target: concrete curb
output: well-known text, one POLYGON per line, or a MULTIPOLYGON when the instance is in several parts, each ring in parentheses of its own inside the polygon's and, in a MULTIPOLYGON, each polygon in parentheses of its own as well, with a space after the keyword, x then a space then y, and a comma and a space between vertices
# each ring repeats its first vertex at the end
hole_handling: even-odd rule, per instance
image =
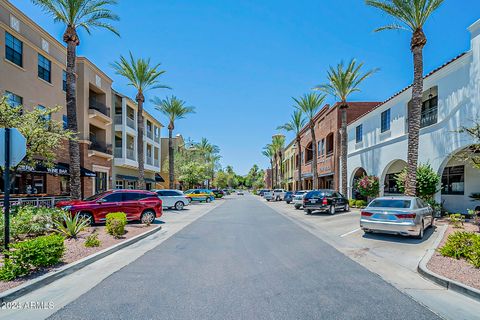
POLYGON ((427 264, 435 253, 436 249, 439 245, 447 228, 444 228, 443 232, 436 242, 435 241, 434 249, 429 249, 419 263, 417 269, 418 273, 427 279, 445 288, 467 296, 476 300, 480 301, 480 290, 471 287, 437 274, 431 271, 427 268, 427 264))
POLYGON ((141 240, 161 230, 162 225, 160 225, 144 233, 138 235, 128 240, 122 242, 72 263, 64 266, 55 271, 46 274, 23 284, 19 286, 6 291, 0 294, 0 303, 12 301, 35 290, 40 288, 83 268, 99 260, 116 252, 141 240))

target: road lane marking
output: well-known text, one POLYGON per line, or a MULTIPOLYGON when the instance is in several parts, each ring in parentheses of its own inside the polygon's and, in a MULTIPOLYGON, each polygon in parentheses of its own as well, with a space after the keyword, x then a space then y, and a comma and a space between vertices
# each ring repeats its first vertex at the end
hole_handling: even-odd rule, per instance
POLYGON ((339 237, 344 237, 354 233, 362 229, 360 228, 356 228, 358 229, 353 230, 342 235, 339 237))

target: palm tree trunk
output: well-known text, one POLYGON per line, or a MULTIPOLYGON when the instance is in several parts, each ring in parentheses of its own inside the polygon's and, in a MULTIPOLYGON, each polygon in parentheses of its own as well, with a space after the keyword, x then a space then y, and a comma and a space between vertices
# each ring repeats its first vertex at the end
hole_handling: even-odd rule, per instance
POLYGON ((139 172, 138 179, 139 177, 138 189, 142 190, 146 189, 145 178, 145 172, 144 163, 145 159, 144 150, 144 131, 143 110, 144 96, 140 91, 137 95, 137 103, 138 107, 137 118, 137 134, 138 168, 139 172))
POLYGON ((341 183, 342 187, 341 188, 341 193, 348 198, 347 193, 347 154, 348 150, 347 140, 348 142, 347 135, 347 110, 348 106, 345 102, 345 105, 341 107, 341 183))
POLYGON ((283 157, 282 152, 281 150, 279 154, 280 166, 280 175, 279 179, 280 183, 280 187, 282 188, 286 187, 283 184, 283 178, 284 180, 283 171, 283 157))
POLYGON ((413 33, 411 50, 413 54, 414 72, 414 77, 412 91, 412 103, 408 111, 408 138, 407 161, 407 175, 405 187, 405 194, 411 196, 416 196, 416 181, 417 183, 416 173, 418 162, 419 133, 420 127, 421 110, 423 91, 423 48, 426 43, 426 38, 421 29, 420 29, 413 33))
POLYGON ((302 178, 301 159, 301 144, 300 146, 301 140, 299 135, 297 135, 297 149, 299 153, 298 156, 298 183, 297 190, 303 190, 302 182, 302 178))
POLYGON ((313 158, 311 163, 312 169, 313 181, 312 179, 313 185, 313 190, 319 189, 318 188, 318 177, 317 164, 316 139, 314 129, 314 125, 315 124, 311 123, 310 130, 311 130, 312 144, 312 154, 313 158))
POLYGON ((169 147, 169 187, 170 189, 174 189, 175 188, 174 183, 174 157, 173 136, 173 129, 169 129, 169 143, 168 141, 169 147))
POLYGON ((77 42, 70 39, 67 43, 67 65, 66 69, 67 77, 66 99, 67 111, 67 125, 69 130, 73 132, 75 139, 69 139, 70 171, 70 192, 72 199, 81 199, 82 195, 80 171, 80 149, 78 139, 78 128, 76 110, 76 78, 75 71, 77 42))
POLYGON ((274 189, 274 176, 273 165, 273 161, 271 158, 270 162, 271 172, 271 189, 274 189))

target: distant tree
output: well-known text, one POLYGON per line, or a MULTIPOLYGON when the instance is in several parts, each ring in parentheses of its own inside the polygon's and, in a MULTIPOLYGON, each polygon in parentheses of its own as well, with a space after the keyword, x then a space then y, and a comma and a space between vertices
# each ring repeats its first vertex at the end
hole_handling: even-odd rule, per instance
POLYGON ((271 187, 273 190, 275 182, 274 180, 273 167, 274 155, 275 151, 272 145, 271 144, 267 144, 263 149, 262 154, 269 159, 270 163, 271 177, 271 186, 268 187, 271 187))

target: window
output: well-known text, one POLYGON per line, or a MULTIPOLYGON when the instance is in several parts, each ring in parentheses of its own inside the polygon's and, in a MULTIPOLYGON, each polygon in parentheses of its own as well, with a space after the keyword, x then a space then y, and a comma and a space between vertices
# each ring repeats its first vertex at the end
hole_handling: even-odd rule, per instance
POLYGON ((325 155, 325 139, 321 139, 320 144, 319 142, 319 147, 318 151, 320 157, 321 156, 325 155))
POLYGON ((107 173, 103 172, 96 172, 95 185, 95 186, 96 193, 102 192, 107 190, 107 173))
POLYGON ((334 145, 334 137, 333 133, 330 133, 326 138, 326 155, 328 156, 332 154, 333 153, 334 145))
POLYGON ((122 193, 118 192, 114 193, 113 193, 106 196, 102 199, 105 202, 121 202, 122 200, 122 193))
MULTIPOLYGON (((51 119, 51 114, 47 114, 49 115, 45 115, 43 118, 44 121, 50 121, 51 119)), ((41 111, 45 111, 47 109, 44 106, 40 105, 39 106, 38 104, 37 109, 41 111)))
POLYGON ((62 83, 63 91, 66 92, 67 90, 67 75, 66 71, 62 71, 62 83))
POLYGON ((390 174, 386 174, 385 178, 384 193, 387 194, 399 194, 401 193, 398 188, 397 186, 396 177, 399 173, 388 173, 390 174))
POLYGON ((445 168, 442 177, 442 189, 441 193, 446 195, 450 194, 451 195, 464 195, 464 176, 465 166, 454 166, 445 168))
POLYGON ((6 31, 5 36, 5 49, 6 47, 5 55, 6 59, 21 67, 23 67, 23 43, 12 35, 6 31))
POLYGON ((382 133, 387 131, 390 130, 390 109, 387 110, 381 113, 381 131, 382 133))
POLYGON ((67 130, 68 128, 68 119, 67 115, 62 115, 63 127, 64 130, 67 130))
POLYGON ((404 200, 396 199, 392 200, 388 199, 379 199, 371 202, 369 205, 370 208, 401 208, 403 209, 410 208, 411 204, 411 200, 404 200))
POLYGON ((7 102, 11 107, 15 107, 22 106, 23 104, 23 98, 11 92, 6 91, 5 95, 7 98, 7 102))
POLYGON ((117 189, 122 189, 124 188, 124 184, 123 180, 116 180, 115 187, 117 189))
POLYGON ((127 184, 127 189, 135 189, 136 186, 136 182, 134 181, 128 181, 127 184))
POLYGON ((427 100, 422 103, 421 115, 420 126, 421 128, 429 126, 433 124, 437 123, 438 113, 438 96, 432 96, 427 100))
POLYGON ((358 143, 362 142, 363 138, 363 127, 360 123, 360 125, 356 127, 356 143, 358 143))
POLYGON ((46 58, 42 55, 38 53, 38 77, 48 82, 51 82, 51 61, 46 58))
POLYGON ((307 145, 305 153, 305 163, 312 161, 313 157, 313 146, 311 142, 307 145))

